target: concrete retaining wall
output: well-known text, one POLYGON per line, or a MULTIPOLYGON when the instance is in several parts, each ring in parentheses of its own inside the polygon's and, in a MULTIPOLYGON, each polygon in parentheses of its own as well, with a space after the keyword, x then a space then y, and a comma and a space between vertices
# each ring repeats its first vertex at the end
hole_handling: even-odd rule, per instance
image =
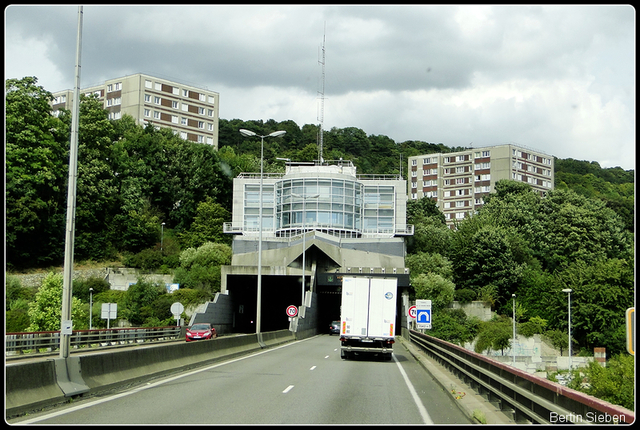
MULTIPOLYGON (((181 342, 145 347, 136 347, 101 353, 95 353, 76 356, 79 360, 82 379, 89 389, 88 395, 176 372, 209 364, 216 361, 250 353, 262 349, 255 334, 220 337, 211 341, 181 342)), ((15 416, 65 401, 65 394, 57 383, 54 359, 24 363, 13 363, 5 365, 6 375, 6 417, 15 416)), ((295 340, 294 334, 288 330, 261 333, 263 342, 266 347, 271 347, 295 340)))

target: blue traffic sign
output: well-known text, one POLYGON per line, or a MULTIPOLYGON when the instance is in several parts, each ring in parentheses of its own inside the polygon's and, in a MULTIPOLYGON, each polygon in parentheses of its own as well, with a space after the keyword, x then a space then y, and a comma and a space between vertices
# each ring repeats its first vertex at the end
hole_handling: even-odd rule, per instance
POLYGON ((426 324, 431 323, 431 310, 429 309, 419 309, 417 310, 416 321, 418 323, 422 323, 426 324))

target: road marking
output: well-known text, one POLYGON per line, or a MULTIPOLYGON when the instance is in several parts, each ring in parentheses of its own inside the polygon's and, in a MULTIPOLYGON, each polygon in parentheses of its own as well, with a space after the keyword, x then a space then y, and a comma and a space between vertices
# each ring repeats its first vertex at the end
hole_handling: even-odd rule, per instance
POLYGON ((294 385, 289 385, 286 389, 281 392, 285 394, 287 393, 292 389, 294 388, 294 385))
POLYGON ((138 392, 171 382, 175 380, 203 372, 219 367, 257 356, 300 343, 314 338, 314 337, 304 339, 288 343, 251 354, 201 368, 164 379, 142 386, 104 398, 103 398, 80 405, 74 406, 41 416, 21 421, 16 422, 16 424, 29 424, 34 423, 70 413, 74 411, 91 407, 103 403, 134 394, 138 392))
POLYGON ((317 366, 312 366, 310 369, 311 371, 315 369, 316 367, 317 366))
POLYGON ((325 359, 329 358, 329 355, 328 355, 324 357, 325 359))
POLYGON ((406 373, 399 362, 393 353, 393 358, 396 363, 411 394, 413 399, 417 406, 420 413, 425 424, 434 424, 426 409, 422 403, 415 389, 411 383, 406 373))

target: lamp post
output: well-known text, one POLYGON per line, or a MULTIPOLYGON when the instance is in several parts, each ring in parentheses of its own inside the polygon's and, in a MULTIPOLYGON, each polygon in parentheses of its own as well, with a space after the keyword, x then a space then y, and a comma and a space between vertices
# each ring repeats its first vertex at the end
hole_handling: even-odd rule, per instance
POLYGON ((165 223, 166 222, 162 222, 161 225, 161 251, 163 251, 163 231, 165 223))
POLYGON ((262 260, 261 256, 262 250, 262 220, 263 198, 262 191, 263 193, 263 157, 264 137, 276 137, 284 135, 287 131, 277 131, 265 136, 259 135, 252 131, 245 129, 240 129, 239 132, 243 135, 248 137, 257 136, 261 138, 260 174, 259 197, 259 221, 258 219, 259 229, 258 256, 257 292, 257 301, 256 324, 256 333, 260 334, 261 310, 261 268, 262 260))
POLYGON ((90 305, 89 326, 89 330, 92 330, 92 298, 93 288, 89 288, 90 296, 90 305))
POLYGON ((516 318, 515 307, 516 295, 512 293, 513 309, 513 343, 512 347, 513 365, 515 368, 516 358, 515 348, 516 342, 516 318))
POLYGON ((572 364, 572 356, 571 333, 571 298, 570 300, 571 295, 569 294, 573 291, 570 289, 564 289, 561 291, 568 294, 568 345, 569 365, 569 369, 571 372, 572 364))
POLYGON ((306 238, 305 221, 306 215, 305 208, 306 198, 318 198, 319 194, 309 196, 305 195, 301 195, 294 193, 290 194, 295 197, 301 198, 303 202, 302 219, 303 248, 302 257, 303 257, 302 264, 302 295, 301 306, 305 305, 304 304, 305 287, 306 279, 306 273, 305 275, 306 265, 305 257, 306 253, 306 238))

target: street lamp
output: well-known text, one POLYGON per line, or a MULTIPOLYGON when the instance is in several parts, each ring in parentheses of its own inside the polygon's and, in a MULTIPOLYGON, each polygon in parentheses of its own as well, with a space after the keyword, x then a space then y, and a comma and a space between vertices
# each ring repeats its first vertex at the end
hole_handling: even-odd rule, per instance
POLYGON ((256 328, 256 333, 260 334, 261 310, 261 266, 262 260, 261 256, 262 250, 262 227, 263 191, 263 157, 264 137, 276 137, 284 135, 287 131, 277 131, 265 136, 259 135, 256 133, 246 129, 240 129, 239 132, 244 136, 250 137, 255 136, 259 136, 261 139, 260 173, 259 198, 259 231, 258 254, 257 297, 256 328))
POLYGON ((89 330, 92 330, 92 298, 93 288, 89 288, 90 296, 90 305, 89 326, 89 330))
POLYGON ((305 276, 306 264, 305 258, 306 250, 306 238, 305 221, 306 215, 305 208, 306 198, 318 198, 320 194, 311 195, 309 196, 305 195, 301 195, 294 193, 290 194, 295 197, 301 198, 303 202, 302 215, 302 225, 303 245, 303 249, 302 258, 303 256, 302 265, 302 295, 301 306, 305 305, 304 304, 305 287, 306 279, 306 274, 305 276))
POLYGON ((513 361, 513 365, 515 368, 516 358, 515 348, 516 342, 516 317, 515 308, 516 294, 512 294, 513 308, 513 342, 512 349, 513 361))
POLYGON ((163 251, 163 231, 165 223, 166 222, 162 222, 161 225, 161 251, 163 251))
POLYGON ((569 365, 569 369, 571 372, 572 364, 572 356, 571 333, 571 298, 570 300, 571 295, 569 294, 573 291, 570 289, 564 289, 561 291, 568 294, 568 343, 569 365))

